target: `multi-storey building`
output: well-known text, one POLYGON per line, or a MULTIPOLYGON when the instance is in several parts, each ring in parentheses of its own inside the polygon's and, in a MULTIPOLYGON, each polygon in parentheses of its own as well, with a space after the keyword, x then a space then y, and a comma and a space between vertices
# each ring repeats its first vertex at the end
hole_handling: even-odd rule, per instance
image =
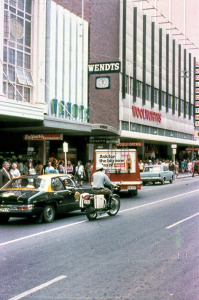
MULTIPOLYGON (((197 13, 194 8, 194 3, 191 9, 186 10, 187 15, 182 17, 184 10, 183 5, 179 7, 182 22, 179 24, 179 19, 175 14, 176 6, 172 4, 154 1, 132 1, 128 0, 118 1, 112 0, 106 1, 98 0, 86 1, 90 32, 89 63, 96 63, 96 72, 89 73, 89 92, 90 122, 95 125, 97 129, 104 128, 104 133, 115 135, 116 131, 121 142, 139 143, 138 152, 141 158, 155 157, 172 157, 172 147, 177 146, 177 156, 181 158, 185 155, 193 155, 185 150, 189 147, 198 147, 198 142, 194 136, 195 66, 199 49, 193 44, 189 42, 187 36, 181 32, 183 26, 187 28, 186 32, 196 31, 193 25, 197 25, 197 19, 191 21, 192 27, 189 27, 189 20, 192 15, 197 13), (119 73, 101 72, 99 63, 106 63, 109 62, 120 62, 121 68, 119 73), (95 82, 101 75, 106 83, 99 89, 95 82), (168 20, 169 15, 173 20, 168 20), (175 20, 179 27, 175 25, 175 20)), ((81 14, 80 5, 72 8, 81 14)), ((65 5, 72 5, 72 1, 64 1, 65 5)), ((199 42, 192 34, 195 43, 199 42)))
POLYGON ((91 131, 91 127, 89 123, 88 90, 88 22, 52 1, 26 0, 6 0, 0 2, 0 82, 0 108, 1 140, 0 155, 6 158, 18 157, 22 158, 31 157, 39 159, 45 162, 46 158, 53 153, 61 158, 63 140, 71 141, 72 155, 77 155, 77 148, 81 149, 80 158, 85 157, 85 150, 81 148, 81 136, 91 131), (80 137, 73 139, 74 134, 80 137))

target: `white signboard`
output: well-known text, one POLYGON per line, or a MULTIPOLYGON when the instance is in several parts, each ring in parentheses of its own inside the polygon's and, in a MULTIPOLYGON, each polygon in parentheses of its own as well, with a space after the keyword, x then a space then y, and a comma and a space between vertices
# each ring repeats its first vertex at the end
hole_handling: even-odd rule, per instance
POLYGON ((110 173, 114 173, 118 172, 123 173, 135 173, 136 171, 136 153, 135 151, 127 150, 115 150, 105 151, 101 150, 103 151, 96 151, 96 165, 98 164, 102 164, 104 169, 109 171, 110 173))
POLYGON ((68 152, 68 143, 64 142, 63 145, 63 152, 68 152))

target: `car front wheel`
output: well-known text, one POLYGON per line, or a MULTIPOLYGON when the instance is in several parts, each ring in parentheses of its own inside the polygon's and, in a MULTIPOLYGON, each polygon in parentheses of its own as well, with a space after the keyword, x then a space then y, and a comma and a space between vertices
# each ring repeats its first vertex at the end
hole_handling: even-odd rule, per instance
POLYGON ((165 182, 165 178, 163 178, 161 182, 161 183, 163 186, 165 182))
POLYGON ((43 218, 45 223, 50 223, 54 221, 55 215, 55 210, 53 205, 51 204, 47 205, 44 208, 43 214, 43 218))
POLYGON ((171 185, 173 181, 173 175, 170 180, 171 185))

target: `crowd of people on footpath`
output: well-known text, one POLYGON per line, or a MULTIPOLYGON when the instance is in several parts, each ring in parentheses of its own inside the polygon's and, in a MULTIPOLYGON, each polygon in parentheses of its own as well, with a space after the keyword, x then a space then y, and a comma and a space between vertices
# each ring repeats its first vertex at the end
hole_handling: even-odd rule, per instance
POLYGON ((194 159, 194 160, 190 159, 176 160, 175 162, 171 160, 167 159, 158 159, 140 160, 139 163, 140 172, 144 172, 143 171, 146 166, 155 165, 160 165, 164 164, 167 165, 169 170, 174 172, 176 178, 178 177, 179 173, 185 174, 186 172, 193 175, 192 176, 193 178, 196 172, 199 176, 199 169, 198 171, 199 166, 199 162, 198 158, 194 159))
POLYGON ((65 164, 63 160, 53 159, 49 159, 46 164, 42 166, 41 161, 27 160, 23 160, 25 161, 19 160, 13 161, 9 160, 1 162, 2 168, 0 171, 0 188, 6 183, 10 180, 21 175, 34 175, 39 174, 37 175, 46 174, 65 174, 67 169, 67 174, 72 175, 75 179, 76 183, 80 184, 81 187, 84 181, 90 183, 91 179, 91 174, 93 166, 91 160, 88 161, 84 167, 80 159, 75 166, 69 159, 67 162, 67 167, 65 168, 65 164))

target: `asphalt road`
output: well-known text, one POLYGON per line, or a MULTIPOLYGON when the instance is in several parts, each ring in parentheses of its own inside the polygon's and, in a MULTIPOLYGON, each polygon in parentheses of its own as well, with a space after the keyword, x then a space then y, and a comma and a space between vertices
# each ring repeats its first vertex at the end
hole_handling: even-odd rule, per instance
POLYGON ((34 224, 33 222, 21 219, 13 219, 6 225, 0 226, 0 300, 32 299, 39 300, 51 299, 76 300, 93 299, 98 300, 102 299, 165 300, 169 299, 176 300, 199 300, 199 294, 199 201, 198 197, 199 191, 199 177, 197 177, 177 180, 172 184, 144 186, 136 198, 121 197, 121 211, 115 218, 105 215, 93 222, 89 222, 84 214, 78 212, 69 214, 64 218, 58 219, 51 224, 34 224))

